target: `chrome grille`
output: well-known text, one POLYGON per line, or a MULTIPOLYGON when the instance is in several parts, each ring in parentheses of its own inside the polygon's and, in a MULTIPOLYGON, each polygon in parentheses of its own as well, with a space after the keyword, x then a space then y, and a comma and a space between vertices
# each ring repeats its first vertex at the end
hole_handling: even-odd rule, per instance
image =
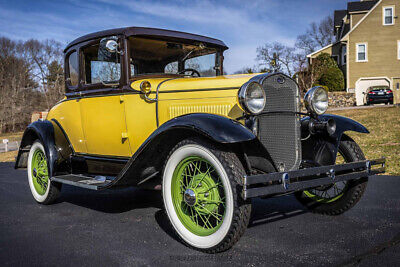
MULTIPOLYGON (((300 119, 299 115, 287 113, 268 113, 259 116, 259 139, 268 151, 279 171, 285 171, 298 169, 301 159, 301 146, 300 123, 300 119)), ((263 112, 276 112, 283 111, 298 112, 300 103, 298 86, 293 80, 286 76, 281 74, 273 74, 268 76, 263 80, 262 85, 266 93, 266 106, 263 112)))

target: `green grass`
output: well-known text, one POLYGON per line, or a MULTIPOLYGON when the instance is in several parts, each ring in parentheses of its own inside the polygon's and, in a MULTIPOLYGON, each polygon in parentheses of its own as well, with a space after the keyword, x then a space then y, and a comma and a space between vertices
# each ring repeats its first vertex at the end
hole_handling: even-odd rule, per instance
POLYGON ((361 109, 345 110, 328 112, 354 119, 367 127, 371 134, 364 134, 352 132, 347 132, 361 147, 366 157, 370 159, 384 157, 386 157, 386 174, 393 175, 400 175, 400 106, 387 108, 383 107, 361 109))
POLYGON ((4 134, 0 133, 0 141, 1 143, 3 139, 8 139, 10 141, 20 141, 22 137, 23 133, 24 132, 17 132, 15 133, 6 133, 4 134))

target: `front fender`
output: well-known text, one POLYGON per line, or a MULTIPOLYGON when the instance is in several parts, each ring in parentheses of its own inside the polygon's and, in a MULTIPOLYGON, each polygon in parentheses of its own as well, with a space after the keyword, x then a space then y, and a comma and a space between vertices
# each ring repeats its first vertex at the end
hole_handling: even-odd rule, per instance
POLYGON ((347 131, 353 131, 361 133, 369 133, 368 129, 364 126, 358 122, 349 118, 341 116, 330 114, 326 114, 318 116, 320 119, 326 121, 329 119, 331 119, 335 120, 336 124, 336 131, 334 135, 339 141, 340 139, 342 134, 347 131))
POLYGON ((153 132, 149 139, 151 139, 164 132, 173 129, 187 129, 192 130, 219 143, 235 143, 253 140, 257 137, 247 128, 238 122, 229 118, 218 115, 202 113, 194 113, 177 117, 170 120, 161 125, 157 130, 153 132))
POLYGON ((231 144, 249 141, 256 139, 256 136, 247 128, 238 122, 229 118, 213 114, 197 113, 193 113, 174 118, 166 122, 156 129, 143 143, 134 154, 113 182, 108 185, 110 187, 116 184, 123 185, 127 184, 134 185, 139 183, 146 178, 144 173, 147 173, 148 163, 152 164, 155 170, 161 171, 166 157, 175 144, 186 137, 199 135, 209 139, 217 143, 226 144, 231 144), (157 157, 153 156, 157 153, 157 157))
MULTIPOLYGON (((330 136, 323 133, 313 135, 309 135, 308 128, 302 129, 302 136, 305 137, 302 142, 302 156, 303 162, 309 162, 313 165, 333 165, 336 161, 336 157, 339 146, 340 141, 342 138, 344 132, 348 131, 352 131, 362 133, 369 133, 368 129, 361 124, 351 119, 344 117, 336 115, 330 114, 319 115, 318 119, 324 121, 331 119, 335 121, 336 125, 336 129, 335 133, 330 136)), ((310 117, 306 117, 302 119, 302 123, 310 119, 310 117)))

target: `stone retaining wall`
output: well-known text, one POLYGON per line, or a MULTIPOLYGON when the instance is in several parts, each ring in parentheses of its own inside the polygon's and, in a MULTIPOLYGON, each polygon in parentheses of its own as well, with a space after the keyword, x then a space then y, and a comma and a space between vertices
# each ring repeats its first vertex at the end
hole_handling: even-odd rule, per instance
POLYGON ((329 101, 329 107, 331 108, 344 107, 348 107, 355 106, 356 101, 355 96, 356 95, 352 93, 342 92, 330 92, 328 93, 329 101))

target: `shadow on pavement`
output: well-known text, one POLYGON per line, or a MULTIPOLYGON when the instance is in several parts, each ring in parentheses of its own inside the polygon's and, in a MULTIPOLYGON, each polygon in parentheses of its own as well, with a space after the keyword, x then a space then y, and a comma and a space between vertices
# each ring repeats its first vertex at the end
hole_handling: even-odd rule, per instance
POLYGON ((98 192, 85 189, 72 187, 73 186, 63 185, 61 195, 57 202, 57 203, 66 202, 76 205, 102 212, 109 213, 121 213, 136 209, 140 209, 154 207, 162 210, 163 206, 161 195, 159 191, 138 189, 136 188, 112 189, 98 192))

